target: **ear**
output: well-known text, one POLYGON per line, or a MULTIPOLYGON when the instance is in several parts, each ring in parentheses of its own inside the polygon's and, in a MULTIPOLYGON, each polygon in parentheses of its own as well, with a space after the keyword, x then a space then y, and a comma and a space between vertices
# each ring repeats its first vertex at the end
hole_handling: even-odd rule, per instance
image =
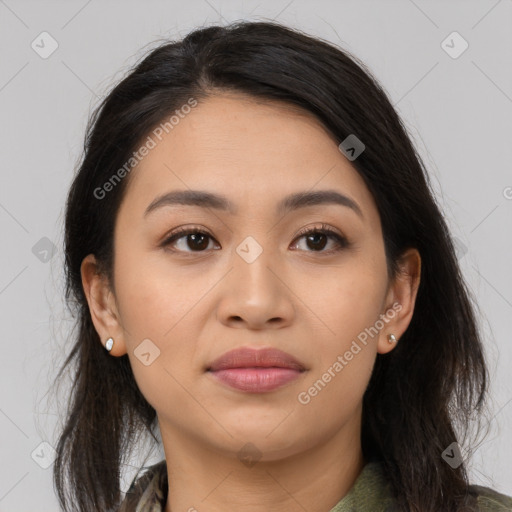
POLYGON ((400 270, 395 280, 390 283, 385 302, 386 306, 383 314, 391 318, 386 324, 379 334, 377 349, 377 353, 384 354, 390 352, 398 344, 388 342, 388 335, 393 334, 398 341, 408 327, 413 316, 415 303, 420 282, 421 268, 421 258, 417 249, 413 248, 409 248, 400 256, 399 263, 400 270), (394 316, 391 315, 394 310, 394 316))
POLYGON ((114 356, 120 356, 127 353, 124 337, 124 331, 121 324, 119 314, 114 295, 111 290, 110 285, 106 277, 99 272, 99 267, 93 254, 88 254, 81 263, 81 270, 82 284, 88 303, 92 321, 101 341, 104 347, 108 338, 113 337, 114 344, 110 354, 114 356))

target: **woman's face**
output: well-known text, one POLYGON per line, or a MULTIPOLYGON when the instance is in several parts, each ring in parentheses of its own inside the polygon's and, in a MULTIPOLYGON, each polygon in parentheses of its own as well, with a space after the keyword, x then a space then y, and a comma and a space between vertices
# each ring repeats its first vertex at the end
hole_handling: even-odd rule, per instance
POLYGON ((112 319, 103 322, 101 313, 92 315, 101 338, 114 337, 113 357, 127 353, 139 388, 157 413, 163 438, 179 437, 234 457, 247 442, 253 444, 262 460, 274 460, 310 449, 343 432, 348 445, 358 440, 362 399, 377 355, 393 349, 386 336, 393 332, 398 339, 405 330, 412 314, 408 284, 388 282, 381 224, 374 200, 363 181, 331 137, 311 114, 296 112, 279 104, 258 103, 242 95, 217 95, 202 102, 165 133, 131 173, 130 182, 118 214, 115 229, 114 298, 112 319), (239 347, 275 348, 290 354, 303 365, 305 371, 274 370, 276 374, 292 375, 293 379, 273 389, 242 390, 225 383, 206 369, 221 355, 239 347), (164 193, 198 191, 221 197, 216 203, 181 204, 164 201, 147 210, 164 193), (350 198, 340 201, 300 201, 322 190, 350 198), (179 229, 186 232, 195 227, 204 235, 181 235, 171 242, 163 242, 179 229), (342 240, 328 234, 301 235, 303 229, 331 229, 342 240))

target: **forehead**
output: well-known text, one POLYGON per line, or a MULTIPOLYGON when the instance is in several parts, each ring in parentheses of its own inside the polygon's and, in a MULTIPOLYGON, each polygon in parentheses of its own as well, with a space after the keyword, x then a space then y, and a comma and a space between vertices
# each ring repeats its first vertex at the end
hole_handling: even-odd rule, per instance
POLYGON ((338 148, 338 143, 313 114, 300 108, 279 102, 258 100, 244 94, 218 94, 203 100, 162 135, 160 140, 153 136, 156 145, 131 171, 129 184, 125 199, 133 208, 144 210, 155 197, 163 193, 178 189, 208 190, 228 197, 237 206, 249 205, 254 202, 278 202, 282 196, 299 191, 333 188, 353 197, 364 209, 373 207, 373 200, 363 180, 338 148))

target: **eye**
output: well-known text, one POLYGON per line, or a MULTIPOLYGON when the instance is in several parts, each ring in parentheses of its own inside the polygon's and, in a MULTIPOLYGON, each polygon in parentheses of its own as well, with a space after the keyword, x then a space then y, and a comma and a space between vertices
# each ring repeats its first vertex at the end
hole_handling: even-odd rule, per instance
POLYGON ((348 247, 349 243, 347 239, 335 231, 324 224, 319 228, 316 227, 312 228, 306 228, 300 232, 297 238, 298 239, 306 237, 306 246, 314 249, 306 252, 320 252, 330 254, 341 250, 348 247), (329 239, 335 243, 335 247, 328 250, 323 250, 328 243, 329 239))
POLYGON ((175 231, 167 238, 162 242, 162 246, 174 245, 184 239, 184 243, 182 243, 182 247, 179 247, 175 250, 185 252, 203 252, 208 249, 209 239, 214 239, 202 229, 194 227, 195 228, 181 228, 175 231), (187 246, 191 250, 189 251, 185 250, 187 246))
MULTIPOLYGON (((306 238, 307 247, 314 249, 310 251, 306 250, 306 252, 318 252, 329 254, 342 250, 350 245, 347 239, 335 231, 324 224, 319 228, 305 228, 300 232, 295 240, 302 238, 306 238), (334 242, 334 247, 328 250, 324 250, 329 240, 334 242)), ((160 244, 164 247, 169 246, 175 246, 170 250, 181 252, 205 252, 209 247, 210 240, 215 240, 204 229, 197 227, 189 228, 185 227, 178 229, 172 233, 160 244), (181 241, 181 247, 177 246, 181 241)))

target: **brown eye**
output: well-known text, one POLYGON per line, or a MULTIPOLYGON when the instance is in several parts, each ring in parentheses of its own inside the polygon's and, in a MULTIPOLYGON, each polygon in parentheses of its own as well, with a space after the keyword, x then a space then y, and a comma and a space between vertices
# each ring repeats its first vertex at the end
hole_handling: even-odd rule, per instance
POLYGON ((194 250, 203 250, 207 248, 209 243, 208 239, 208 235, 204 234, 196 233, 192 233, 187 236, 188 247, 194 250))
MULTIPOLYGON (((303 238, 306 240, 305 252, 316 252, 324 254, 330 254, 342 250, 350 245, 346 238, 323 224, 321 228, 307 228, 300 233, 296 240, 303 238), (330 242, 333 242, 333 247, 326 249, 330 242)), ((195 252, 207 252, 210 240, 214 240, 212 236, 200 228, 180 228, 165 239, 161 245, 164 247, 170 246, 172 251, 188 253, 195 252), (176 245, 181 242, 181 246, 176 245)))
POLYGON ((318 252, 328 254, 339 251, 349 246, 348 240, 335 231, 324 225, 320 228, 309 228, 302 231, 296 239, 305 238, 306 240, 306 252, 318 252), (324 250, 330 240, 334 241, 334 248, 324 250))
POLYGON ((306 236, 307 242, 309 247, 315 250, 323 250, 328 242, 329 237, 324 233, 320 233, 316 232, 306 236))
POLYGON ((209 242, 212 237, 207 233, 197 228, 184 228, 173 233, 163 241, 162 246, 177 245, 175 244, 183 239, 185 240, 180 247, 170 249, 185 252, 203 252, 208 248, 209 242))

